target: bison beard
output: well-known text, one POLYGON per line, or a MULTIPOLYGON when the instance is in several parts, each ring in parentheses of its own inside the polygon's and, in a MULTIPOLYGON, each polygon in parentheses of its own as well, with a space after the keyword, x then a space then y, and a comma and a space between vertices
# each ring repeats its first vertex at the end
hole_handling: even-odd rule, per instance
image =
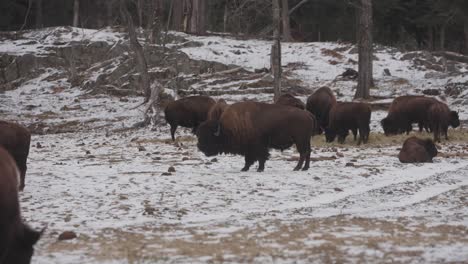
POLYGON ((4 121, 0 121, 0 145, 8 151, 15 161, 18 168, 20 172, 20 184, 19 189, 23 190, 25 186, 25 178, 27 167, 27 158, 29 154, 31 136, 29 131, 24 127, 17 124, 4 121))
POLYGON ((336 99, 331 89, 327 87, 321 87, 312 94, 307 100, 306 109, 312 113, 317 119, 318 123, 320 127, 320 134, 328 126, 330 109, 337 103, 336 99))
POLYGON ((345 139, 349 133, 349 130, 352 130, 354 136, 354 140, 356 140, 357 133, 359 130, 359 136, 358 145, 362 143, 367 143, 370 131, 370 127, 369 127, 371 115, 371 110, 369 105, 364 103, 345 102, 341 103, 338 103, 330 110, 329 125, 325 130, 326 142, 333 142, 338 135, 338 143, 344 143, 345 139))
POLYGON ((42 233, 33 230, 22 222, 18 198, 18 184, 17 180, 18 172, 17 166, 12 158, 6 150, 0 147, 0 263, 5 263, 26 264, 30 263, 33 252, 33 246, 39 239, 42 233))
POLYGON ((171 138, 175 142, 175 132, 178 126, 192 128, 192 132, 195 133, 197 128, 199 124, 207 119, 208 113, 211 107, 215 104, 215 100, 207 96, 191 96, 169 103, 164 110, 166 122, 170 125, 171 138))
POLYGON ((437 149, 435 145, 431 139, 427 139, 423 140, 416 137, 411 137, 406 139, 400 152, 398 156, 401 163, 407 163, 431 162, 432 162, 432 158, 436 156, 438 153, 437 149))
POLYGON ((247 171, 257 160, 259 163, 258 172, 263 171, 266 160, 269 158, 269 148, 284 150, 295 144, 300 154, 300 158, 298 163, 294 170, 302 169, 307 170, 310 165, 310 153, 311 151, 310 140, 315 130, 316 122, 314 116, 306 111, 292 107, 280 105, 251 102, 242 102, 233 104, 226 109, 218 121, 212 120, 207 120, 200 125, 197 131, 198 147, 206 156, 211 156, 223 153, 239 154, 245 156, 245 165, 241 171, 247 171))

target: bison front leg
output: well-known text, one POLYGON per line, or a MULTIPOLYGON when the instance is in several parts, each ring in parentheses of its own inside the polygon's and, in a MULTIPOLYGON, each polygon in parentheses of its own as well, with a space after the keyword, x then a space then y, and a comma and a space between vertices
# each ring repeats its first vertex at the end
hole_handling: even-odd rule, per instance
POLYGON ((171 125, 170 131, 172 140, 175 141, 175 132, 178 126, 177 124, 171 124, 170 127, 171 125))
POLYGON ((242 167, 241 171, 248 171, 255 161, 253 157, 252 156, 247 154, 245 157, 245 164, 243 168, 242 167))

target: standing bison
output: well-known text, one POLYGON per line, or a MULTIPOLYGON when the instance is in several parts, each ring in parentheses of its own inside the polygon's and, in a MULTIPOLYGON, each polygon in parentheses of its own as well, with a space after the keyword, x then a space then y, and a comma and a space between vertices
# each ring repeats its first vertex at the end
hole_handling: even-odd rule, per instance
POLYGON ((359 132, 359 136, 358 145, 362 143, 367 143, 370 131, 370 127, 371 109, 369 105, 365 103, 349 102, 341 102, 332 107, 330 111, 328 127, 325 130, 326 142, 333 142, 338 135, 338 143, 344 143, 346 137, 349 133, 349 130, 352 130, 356 140, 356 133, 359 132))
POLYGON ((210 109, 208 113, 208 120, 219 120, 219 119, 221 115, 227 107, 228 105, 224 99, 219 99, 210 109))
POLYGON ((337 103, 336 98, 333 93, 331 89, 327 87, 321 87, 312 94, 312 95, 308 97, 306 105, 306 109, 312 113, 317 119, 318 123, 320 127, 320 133, 328 126, 330 109, 337 103))
POLYGON ((41 233, 34 230, 22 222, 18 196, 18 169, 13 159, 10 155, 4 148, 0 147, 0 263, 5 264, 29 264, 34 251, 33 247, 40 238, 41 233))
POLYGON ((316 122, 314 116, 308 112, 297 108, 274 104, 270 104, 254 102, 240 102, 229 106, 223 113, 218 121, 212 120, 208 120, 200 125, 197 131, 198 143, 198 148, 207 156, 212 156, 223 153, 239 154, 245 156, 245 165, 241 171, 247 171, 254 162, 259 161, 258 172, 263 171, 266 160, 269 158, 269 148, 284 150, 295 144, 300 154, 300 158, 298 163, 294 170, 307 170, 310 165, 310 157, 311 149, 310 140, 316 128, 316 122))
POLYGON ((305 104, 299 99, 290 94, 286 93, 287 94, 282 94, 275 103, 276 104, 285 105, 295 107, 304 110, 305 108, 305 104))
POLYGON ((436 156, 438 153, 437 149, 434 143, 431 139, 422 139, 415 137, 411 137, 406 139, 400 152, 398 156, 400 162, 405 163, 413 163, 428 162, 432 162, 432 158, 436 156))
POLYGON ((192 131, 194 134, 198 126, 198 125, 207 119, 208 113, 211 107, 216 103, 215 100, 207 96, 192 96, 184 98, 169 103, 164 110, 166 122, 170 125, 170 129, 172 140, 175 141, 175 132, 178 126, 192 128, 192 131))
POLYGON ((15 161, 18 168, 20 172, 20 184, 19 189, 23 190, 25 186, 25 178, 27 167, 27 158, 29 153, 31 136, 29 131, 24 127, 18 124, 13 123, 4 121, 0 121, 0 145, 8 151, 15 161))
POLYGON ((440 142, 440 138, 442 134, 445 135, 445 139, 448 140, 448 133, 447 133, 449 125, 455 128, 459 126, 460 124, 458 113, 454 111, 450 111, 449 107, 445 103, 439 102, 432 105, 429 109, 427 114, 429 123, 433 133, 433 138, 435 142, 440 142))
POLYGON ((440 102, 432 97, 418 96, 402 96, 394 99, 389 109, 387 117, 382 120, 381 122, 385 135, 392 135, 406 132, 408 134, 412 129, 412 123, 418 123, 420 132, 425 127, 430 127, 427 113, 430 107, 434 104, 440 102))

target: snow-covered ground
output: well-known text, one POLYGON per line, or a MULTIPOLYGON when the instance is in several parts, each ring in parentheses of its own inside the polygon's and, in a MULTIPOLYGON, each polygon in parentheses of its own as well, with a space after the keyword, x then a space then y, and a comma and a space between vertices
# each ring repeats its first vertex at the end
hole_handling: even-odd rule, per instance
MULTIPOLYGON (((26 125, 42 124, 45 135, 33 135, 24 192, 20 194, 23 217, 36 228, 47 226, 47 230, 37 247, 32 263, 168 263, 245 262, 260 263, 383 262, 432 263, 468 261, 468 144, 465 129, 449 130, 453 140, 439 144, 439 156, 430 164, 401 164, 397 158, 398 150, 405 136, 382 139, 379 122, 386 112, 376 111, 372 117, 370 145, 357 147, 349 136, 345 145, 325 144, 322 135, 313 140, 312 166, 309 171, 292 172, 299 156, 293 148, 284 152, 274 151, 263 173, 257 173, 253 167, 250 172, 241 172, 243 157, 229 155, 207 158, 197 150, 195 138, 186 130, 178 128, 178 142, 172 143, 167 126, 154 129, 126 129, 141 119, 141 111, 131 108, 143 99, 135 97, 121 99, 103 95, 92 95, 71 86, 65 79, 51 80, 46 78, 54 73, 55 69, 48 69, 40 76, 27 82, 17 89, 0 94, 0 118, 17 121, 26 125), (57 236, 65 231, 75 231, 79 237, 69 241, 57 241, 57 236), (51 134, 58 129, 69 133, 51 134), (176 172, 167 173, 171 166, 176 172)), ((310 87, 327 84, 340 91, 346 101, 352 94, 351 82, 332 83, 333 79, 345 69, 350 58, 356 60, 356 55, 344 54, 343 64, 332 65, 327 62, 330 58, 322 54, 322 49, 335 49, 344 45, 333 43, 285 43, 283 64, 297 63, 303 66, 291 72, 310 87)), ((268 67, 270 42, 254 40, 236 40, 218 37, 183 37, 205 43, 202 47, 182 49, 189 55, 195 58, 240 65, 249 69, 268 67)), ((443 85, 449 80, 426 80, 420 72, 398 58, 400 54, 389 55, 383 50, 378 52, 375 70, 377 82, 386 79, 380 75, 384 68, 409 81, 409 91, 443 85)), ((120 35, 110 31, 76 30, 84 35, 57 35, 62 43, 83 37, 92 41, 119 41, 120 35)), ((401 86, 394 89, 386 85, 381 90, 372 90, 375 95, 393 96, 404 93, 401 86)), ((17 43, 9 45, 4 42, 0 44, 0 52, 22 52, 17 43)), ((52 45, 56 40, 39 32, 31 32, 31 38, 35 34, 52 45)), ((247 95, 260 100, 270 100, 270 94, 247 95)), ((245 98, 235 95, 220 96, 231 102, 245 98)), ((467 109, 460 109, 462 119, 466 119, 467 109)), ((456 77, 463 81, 468 77, 456 77)))

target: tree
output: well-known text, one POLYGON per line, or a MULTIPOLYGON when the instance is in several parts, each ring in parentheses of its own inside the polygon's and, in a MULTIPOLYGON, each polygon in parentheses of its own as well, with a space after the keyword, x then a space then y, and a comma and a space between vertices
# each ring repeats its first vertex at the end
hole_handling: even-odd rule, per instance
POLYGON ((280 0, 272 0, 273 23, 273 44, 271 50, 271 70, 273 74, 274 78, 274 101, 276 102, 281 95, 281 53, 280 30, 281 25, 280 20, 281 15, 280 6, 280 0))
POLYGON ((73 15, 73 27, 78 27, 79 21, 79 0, 74 0, 73 15))
POLYGON ((191 3, 191 9, 190 20, 187 32, 189 33, 196 34, 205 34, 206 32, 206 19, 207 11, 206 0, 192 0, 191 3))
POLYGON ((358 80, 357 89, 355 94, 355 98, 359 98, 368 99, 370 96, 370 88, 373 83, 373 78, 372 73, 373 69, 372 62, 373 50, 372 27, 372 0, 360 0, 360 4, 357 6, 359 19, 357 41, 358 39, 358 80))
POLYGON ((282 0, 281 13, 282 13, 281 17, 282 23, 282 31, 283 41, 284 41, 288 42, 293 40, 291 33, 290 21, 288 4, 288 0, 282 0))
POLYGON ((36 28, 42 28, 43 26, 42 8, 42 0, 36 0, 36 28))

